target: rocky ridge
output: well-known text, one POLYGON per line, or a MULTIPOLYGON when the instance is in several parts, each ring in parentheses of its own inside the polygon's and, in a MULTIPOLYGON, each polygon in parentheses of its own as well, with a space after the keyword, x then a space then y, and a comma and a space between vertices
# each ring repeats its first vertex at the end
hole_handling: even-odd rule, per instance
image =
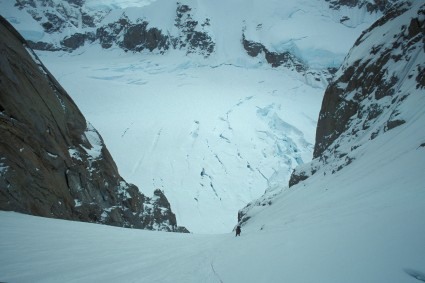
POLYGON ((176 218, 167 199, 161 190, 156 190, 153 197, 148 197, 141 193, 136 186, 129 184, 120 176, 117 168, 99 133, 88 123, 70 97, 27 45, 25 40, 4 18, 0 18, 0 153, 0 209, 47 217, 98 223, 123 227, 168 231, 187 232, 186 228, 177 226, 176 218))
POLYGON ((364 144, 393 129, 410 122, 403 115, 401 110, 418 89, 425 89, 425 5, 418 2, 407 2, 396 5, 362 34, 353 47, 335 77, 326 90, 322 104, 317 128, 313 162, 297 168, 292 175, 289 185, 294 185, 312 175, 325 165, 328 173, 335 173, 351 163, 355 158, 356 153, 364 144))

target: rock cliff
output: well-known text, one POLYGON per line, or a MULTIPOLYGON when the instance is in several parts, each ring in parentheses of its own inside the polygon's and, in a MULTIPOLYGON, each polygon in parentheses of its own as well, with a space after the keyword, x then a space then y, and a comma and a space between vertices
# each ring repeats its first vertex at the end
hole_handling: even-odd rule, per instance
POLYGON ((168 231, 188 231, 184 228, 177 226, 176 219, 165 196, 160 190, 156 190, 152 199, 140 193, 136 186, 126 183, 119 174, 116 166, 100 135, 85 119, 78 108, 66 92, 44 66, 19 33, 4 19, 0 17, 0 206, 1 210, 15 211, 40 216, 99 223, 117 226, 168 231))
POLYGON ((349 164, 355 159, 356 151, 369 141, 410 121, 406 117, 406 103, 411 97, 422 94, 425 86, 425 4, 413 1, 396 5, 362 34, 349 53, 335 77, 326 90, 322 104, 317 128, 313 162, 297 168, 291 177, 290 186, 294 185, 315 173, 320 167, 327 166, 328 173, 335 173, 349 164))

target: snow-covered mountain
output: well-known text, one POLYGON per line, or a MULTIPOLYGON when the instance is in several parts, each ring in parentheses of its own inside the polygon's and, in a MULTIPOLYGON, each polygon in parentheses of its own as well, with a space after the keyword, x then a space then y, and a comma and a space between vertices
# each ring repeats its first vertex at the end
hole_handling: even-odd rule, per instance
POLYGON ((248 5, 243 1, 214 2, 189 0, 178 2, 161 0, 153 1, 86 1, 82 0, 56 1, 19 0, 21 1, 2 1, 3 14, 19 29, 33 49, 56 51, 60 50, 73 51, 87 44, 99 44, 105 49, 118 48, 126 51, 137 52, 148 51, 162 54, 174 50, 182 50, 187 54, 197 54, 207 58, 212 57, 216 63, 235 63, 241 60, 241 55, 246 53, 275 67, 283 66, 308 77, 310 83, 319 82, 324 84, 341 61, 354 38, 395 1, 332 1, 328 0, 271 2, 254 1, 248 5))
POLYGON ((320 164, 315 173, 299 183, 268 196, 244 210, 244 221, 241 238, 233 234, 209 235, 165 233, 125 229, 39 218, 0 211, 0 219, 3 230, 0 234, 0 272, 2 280, 13 282, 39 281, 46 282, 69 281, 111 282, 122 281, 173 282, 322 282, 336 283, 379 282, 416 283, 425 281, 425 246, 423 242, 425 206, 424 174, 425 166, 425 133, 422 128, 425 123, 424 70, 425 4, 417 1, 410 4, 404 4, 392 10, 363 34, 352 49, 326 92, 320 118, 322 122, 326 121, 332 134, 338 127, 336 121, 350 114, 350 108, 331 119, 327 113, 335 106, 326 104, 327 97, 335 95, 341 108, 348 100, 359 105, 357 113, 351 115, 351 119, 343 120, 343 130, 331 142, 319 129, 318 139, 329 142, 327 146, 320 142, 315 160, 296 172, 306 171, 313 164, 320 164), (362 111, 367 104, 381 106, 383 110, 368 121, 371 127, 352 133, 364 119, 362 111), (354 140, 360 147, 350 149, 351 162, 338 168, 346 156, 336 153, 336 144, 340 143, 340 151, 351 145, 354 140), (397 117, 405 122, 394 127, 386 127, 394 109, 400 113, 397 117), (360 66, 366 67, 376 79, 364 84, 357 84, 366 74, 360 66), (346 81, 362 96, 349 98, 352 87, 334 91, 346 81), (378 90, 388 85, 388 92, 381 97, 378 90), (387 108, 389 100, 394 100, 394 105, 387 108), (371 136, 379 128, 378 134, 371 136))
MULTIPOLYGON (((235 238, 234 234, 209 235, 160 233, 46 219, 12 213, 0 212, 0 220, 3 229, 0 235, 0 279, 7 282, 34 281, 50 282, 65 281, 115 282, 120 281, 177 282, 380 282, 415 283, 425 281, 425 246, 422 238, 425 233, 425 192, 424 188, 425 154, 425 94, 425 3, 421 1, 409 1, 392 8, 360 36, 327 88, 320 113, 313 160, 297 168, 291 179, 291 187, 271 186, 267 194, 241 211, 242 236, 235 238)), ((97 59, 94 52, 89 57, 86 51, 84 68, 68 67, 62 71, 62 80, 79 70, 84 74, 103 72, 107 74, 129 73, 125 60, 133 63, 128 81, 141 82, 135 73, 142 72, 141 65, 151 72, 142 73, 152 80, 155 70, 163 75, 161 82, 175 82, 194 83, 198 80, 178 80, 173 76, 176 72, 185 78, 192 76, 217 80, 219 76, 210 70, 218 70, 229 76, 232 66, 213 68, 202 66, 193 71, 190 67, 171 69, 153 60, 135 61, 135 56, 121 54, 103 66, 90 67, 97 59)), ((258 78, 261 74, 273 86, 279 85, 268 77, 273 71, 258 68, 249 70, 239 68, 238 77, 258 78)), ((299 80, 290 76, 282 69, 278 69, 280 82, 294 83, 292 90, 305 95, 301 101, 314 96, 300 90, 299 80)), ((114 83, 100 89, 99 97, 107 92, 107 87, 119 89, 127 79, 110 77, 114 83)), ((107 109, 103 111, 117 119, 125 112, 107 109)), ((247 101, 263 102, 276 97, 264 95, 261 101, 259 95, 247 101)), ((76 57, 63 55, 61 63, 71 64, 76 57)), ((299 106, 295 97, 281 95, 294 106, 299 106)), ((273 111, 281 118, 284 112, 276 111, 276 106, 271 106, 266 117, 273 111)), ((122 100, 114 99, 117 108, 123 107, 122 100)), ((60 59, 46 56, 52 65, 60 59)), ((93 113, 104 118, 98 108, 93 113)), ((295 111, 289 117, 302 117, 295 111)), ((237 107, 247 107, 246 101, 237 107)), ((226 103, 225 95, 219 103, 226 103)), ((204 136, 200 129, 196 136, 204 136)), ((123 132, 124 136, 130 133, 130 129, 123 132)), ((217 90, 224 86, 216 84, 217 90)), ((162 131, 156 147, 163 136, 162 131)), ((204 125, 201 120, 195 125, 204 125)), ((96 81, 87 79, 83 83, 96 81)))
MULTIPOLYGON (((330 51, 342 51, 339 55, 345 56, 343 48, 351 45, 345 40, 353 36, 354 32, 342 33, 343 28, 333 23, 341 24, 348 28, 364 28, 394 1, 333 1, 327 0, 305 1, 285 1, 285 3, 252 1, 248 6, 243 0, 211 3, 207 1, 197 1, 189 0, 181 2, 159 0, 155 1, 92 1, 78 0, 60 1, 20 0, 18 1, 2 1, 3 13, 13 22, 29 41, 33 48, 44 50, 74 50, 88 43, 95 42, 107 50, 115 46, 125 50, 137 52, 148 50, 163 53, 170 49, 182 49, 189 53, 197 53, 205 56, 218 55, 225 56, 231 50, 241 52, 240 40, 245 40, 255 45, 262 45, 262 50, 273 65, 279 65, 288 50, 294 58, 289 59, 309 68, 312 58, 306 58, 307 53, 312 56, 310 48, 321 53, 322 60, 327 59, 336 64, 330 57, 338 52, 326 55, 330 51), (328 47, 336 41, 327 42, 321 39, 327 34, 336 32, 340 35, 338 46, 328 47), (316 28, 305 29, 309 24, 316 28), (319 40, 321 44, 311 45, 319 40)), ((251 47, 247 52, 251 54, 256 53, 251 47)))
POLYGON ((261 196, 267 188, 276 188, 287 183, 292 170, 312 157, 315 128, 323 92, 332 74, 340 64, 355 40, 387 8, 372 1, 341 1, 339 6, 335 1, 251 1, 249 5, 242 1, 112 1, 20 1, 16 2, 1 0, 1 11, 36 48, 55 51, 38 51, 40 58, 66 88, 92 124, 101 132, 124 178, 148 193, 158 188, 164 191, 171 202, 179 223, 196 232, 226 232, 234 226, 238 210, 249 202, 261 196))

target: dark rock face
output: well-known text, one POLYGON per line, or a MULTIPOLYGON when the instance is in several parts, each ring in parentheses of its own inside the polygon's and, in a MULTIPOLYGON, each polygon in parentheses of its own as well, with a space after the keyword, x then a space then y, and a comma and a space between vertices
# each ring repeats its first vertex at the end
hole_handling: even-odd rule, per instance
POLYGON ((214 41, 212 39, 204 29, 210 26, 210 21, 207 17, 201 25, 199 22, 193 19, 190 13, 192 9, 188 6, 178 2, 176 12, 175 25, 180 31, 180 36, 176 38, 171 39, 173 43, 174 48, 182 49, 183 48, 187 48, 187 53, 196 53, 201 54, 205 57, 208 57, 214 51, 215 45, 214 41))
POLYGON ((44 29, 47 33, 51 33, 58 32, 62 30, 65 25, 66 27, 66 22, 62 17, 61 19, 58 15, 51 13, 45 13, 46 21, 47 22, 42 23, 42 25, 44 29))
POLYGON ((340 170, 353 161, 353 154, 357 148, 362 146, 361 140, 372 140, 388 131, 401 126, 408 122, 403 117, 401 109, 405 100, 419 89, 424 89, 425 49, 425 4, 416 2, 398 4, 362 34, 346 58, 336 77, 329 85, 324 95, 317 128, 313 162, 295 170, 291 177, 290 185, 294 185, 316 172, 319 167, 325 164, 333 164, 333 168, 330 173, 340 170), (411 85, 416 86, 412 91, 411 85))
POLYGON ((147 49, 150 51, 157 50, 162 53, 169 48, 169 40, 168 36, 163 35, 161 31, 154 27, 150 28, 149 27, 147 22, 133 23, 124 15, 118 21, 101 27, 97 29, 95 39, 98 40, 103 48, 108 49, 114 45, 118 46, 127 51, 139 52, 147 49))
POLYGON ((294 185, 298 184, 298 183, 303 181, 307 179, 309 176, 303 171, 302 171, 297 174, 291 174, 291 175, 288 186, 291 187, 294 185))
POLYGON ((96 30, 96 38, 100 43, 102 47, 103 48, 107 49, 111 47, 115 42, 118 37, 122 34, 125 28, 129 26, 129 21, 127 17, 122 17, 122 18, 117 21, 118 22, 108 24, 108 25, 101 27, 96 30))
POLYGON ((75 33, 75 34, 65 38, 61 41, 61 45, 65 48, 66 48, 70 51, 74 50, 82 46, 87 42, 92 42, 96 39, 95 38, 94 34, 89 33, 83 34, 79 33, 75 33))
POLYGON ((168 40, 167 36, 162 35, 161 31, 156 28, 147 29, 148 23, 144 21, 143 23, 132 25, 129 27, 124 35, 124 38, 121 44, 120 44, 124 50, 131 50, 137 52, 147 49, 152 52, 154 49, 161 50, 167 50, 169 47, 168 40))
POLYGON ((294 55, 288 51, 280 53, 274 52, 270 52, 263 44, 256 42, 250 41, 246 39, 243 33, 242 42, 244 48, 250 56, 255 57, 262 53, 264 53, 266 59, 268 63, 274 67, 284 66, 289 69, 292 69, 298 72, 303 72, 307 71, 308 67, 299 59, 294 55))
POLYGON ((56 46, 51 43, 41 42, 43 41, 34 42, 30 40, 28 40, 27 43, 30 48, 34 50, 54 51, 58 51, 62 49, 56 46))
POLYGON ((338 10, 342 7, 344 6, 349 7, 360 7, 358 8, 366 7, 367 11, 370 12, 374 12, 381 11, 383 12, 389 8, 397 0, 374 0, 373 2, 362 0, 326 0, 324 1, 329 2, 329 6, 331 9, 338 10))
POLYGON ((136 186, 126 183, 120 176, 114 162, 98 132, 88 123, 70 97, 43 65, 32 50, 26 47, 26 41, 1 17, 0 22, 0 183, 0 209, 48 217, 99 223, 117 226, 170 231, 184 231, 185 229, 177 226, 176 219, 165 196, 158 190, 152 199, 140 193, 136 186))
POLYGON ((308 77, 317 82, 321 82, 324 78, 325 83, 329 82, 333 76, 336 71, 332 68, 321 70, 316 70, 312 69, 305 63, 295 55, 289 51, 285 51, 280 53, 276 52, 269 51, 264 45, 258 42, 252 41, 246 39, 245 34, 242 34, 242 43, 245 50, 249 56, 253 57, 264 56, 265 59, 272 67, 276 68, 281 66, 285 68, 303 75, 304 77, 308 77))

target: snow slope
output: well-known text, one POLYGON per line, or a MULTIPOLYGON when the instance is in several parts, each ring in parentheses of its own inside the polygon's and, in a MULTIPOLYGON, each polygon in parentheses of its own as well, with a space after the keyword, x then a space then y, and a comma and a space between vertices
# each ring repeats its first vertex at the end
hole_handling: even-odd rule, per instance
POLYGON ((423 218, 425 214, 423 178, 425 151, 403 138, 404 134, 413 134, 424 124, 419 121, 416 125, 378 140, 357 162, 333 175, 311 177, 303 183, 283 191, 270 206, 263 207, 243 226, 241 238, 235 238, 233 234, 209 235, 161 233, 117 228, 97 225, 40 218, 5 212, 0 212, 2 231, 0 235, 0 280, 7 282, 190 282, 335 282, 377 282, 418 283, 416 278, 425 278, 425 247, 423 240, 425 225, 423 218), (401 141, 406 147, 393 147, 401 141))

